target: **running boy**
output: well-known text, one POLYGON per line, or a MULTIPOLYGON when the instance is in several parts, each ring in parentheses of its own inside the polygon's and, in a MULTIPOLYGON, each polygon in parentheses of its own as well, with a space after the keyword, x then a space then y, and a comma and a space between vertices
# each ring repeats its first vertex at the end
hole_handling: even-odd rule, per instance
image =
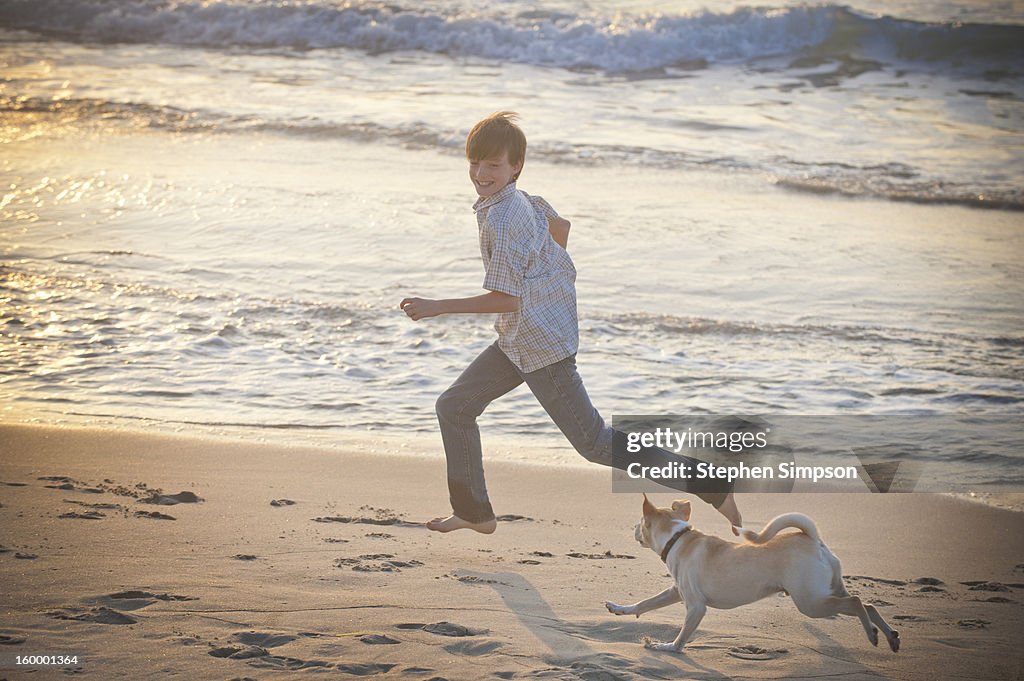
MULTIPOLYGON (((413 320, 455 313, 498 314, 495 326, 499 339, 482 352, 436 402, 436 406, 446 458, 452 516, 431 520, 426 527, 442 532, 468 528, 488 535, 496 529, 496 519, 489 502, 484 477, 480 436, 476 420, 489 403, 525 382, 573 447, 588 461, 613 466, 613 441, 621 447, 623 435, 607 426, 590 401, 574 362, 579 343, 575 288, 576 268, 565 249, 570 225, 545 200, 516 189, 516 182, 525 162, 526 140, 513 112, 498 112, 477 123, 469 134, 466 147, 470 179, 479 197, 474 205, 485 272, 483 287, 487 292, 477 296, 444 300, 405 297, 399 307, 413 320)), ((737 527, 742 523, 731 492, 695 490, 693 481, 680 480, 674 485, 711 503, 737 527)), ((656 467, 678 458, 662 449, 648 448, 632 458, 656 467)))

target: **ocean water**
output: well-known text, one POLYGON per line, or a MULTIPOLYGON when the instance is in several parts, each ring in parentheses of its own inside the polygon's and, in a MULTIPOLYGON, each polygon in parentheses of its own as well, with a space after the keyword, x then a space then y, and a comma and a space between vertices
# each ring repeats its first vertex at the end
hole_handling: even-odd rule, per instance
MULTIPOLYGON (((518 110, 531 145, 520 188, 544 196, 574 224, 569 247, 579 269, 580 371, 602 413, 972 415, 1020 418, 1024 400, 1024 2, 859 2, 850 6, 672 2, 379 2, 0 0, 0 418, 10 421, 69 422, 243 434, 326 442, 354 433, 428 436, 434 433, 433 400, 494 336, 488 318, 452 317, 411 323, 396 307, 403 296, 475 296, 483 279, 461 145, 474 121, 496 109, 518 110)), ((547 446, 551 462, 574 457, 527 390, 495 403, 482 419, 485 435, 547 446)), ((978 485, 1021 485, 1017 453, 966 463, 978 485)))

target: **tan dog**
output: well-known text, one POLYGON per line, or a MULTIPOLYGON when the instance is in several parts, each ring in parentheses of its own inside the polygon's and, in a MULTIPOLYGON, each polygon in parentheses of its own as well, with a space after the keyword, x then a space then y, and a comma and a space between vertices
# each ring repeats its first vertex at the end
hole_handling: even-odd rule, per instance
POLYGON ((635 535, 640 544, 660 554, 675 582, 674 586, 646 600, 627 606, 606 602, 609 611, 617 615, 637 615, 681 601, 686 605, 685 623, 676 639, 669 643, 647 641, 646 647, 678 653, 695 631, 708 607, 728 609, 751 603, 773 594, 789 594, 799 611, 814 619, 842 614, 858 616, 871 643, 878 645, 878 630, 872 623, 882 630, 892 650, 898 652, 900 644, 899 634, 888 626, 874 606, 864 605, 858 597, 849 595, 843 583, 840 562, 823 543, 812 520, 803 514, 789 513, 775 517, 760 533, 739 529, 748 544, 735 544, 693 529, 689 522, 691 511, 689 501, 675 501, 670 509, 655 508, 644 495, 642 522, 636 526, 635 535), (777 535, 786 527, 797 528, 800 532, 777 535))

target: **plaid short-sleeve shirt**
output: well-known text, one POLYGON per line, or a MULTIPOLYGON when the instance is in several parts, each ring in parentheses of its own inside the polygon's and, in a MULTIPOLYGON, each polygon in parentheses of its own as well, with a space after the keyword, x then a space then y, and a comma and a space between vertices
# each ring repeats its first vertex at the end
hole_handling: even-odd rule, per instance
POLYGON ((493 195, 479 200, 474 204, 479 230, 480 246, 485 272, 483 288, 515 296, 520 299, 520 310, 500 314, 495 324, 499 347, 521 371, 532 372, 573 355, 578 351, 579 337, 575 287, 576 271, 569 254, 551 238, 547 218, 559 216, 545 200, 518 190, 514 181, 493 195))

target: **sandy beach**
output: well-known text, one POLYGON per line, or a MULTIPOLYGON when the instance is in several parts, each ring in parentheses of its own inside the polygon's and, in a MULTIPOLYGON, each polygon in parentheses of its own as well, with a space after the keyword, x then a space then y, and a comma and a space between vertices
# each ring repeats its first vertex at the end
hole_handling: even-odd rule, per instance
MULTIPOLYGON (((744 495, 739 501, 751 528, 786 510, 809 513, 843 566, 849 591, 875 604, 903 638, 900 653, 870 646, 855 619, 808 620, 782 596, 730 611, 711 610, 683 655, 644 649, 642 638, 671 639, 685 611, 677 605, 637 619, 611 616, 603 601, 634 602, 668 586, 664 564, 631 538, 640 505, 639 495, 611 493, 607 471, 498 462, 488 465, 490 491, 501 521, 495 535, 429 533, 421 524, 447 508, 442 459, 371 451, 344 452, 112 431, 6 425, 0 428, 1 678, 181 679, 395 678, 406 679, 722 679, 745 678, 948 679, 1018 679, 1024 672, 1021 632, 1024 628, 1024 515, 937 495, 744 495), (78 654, 78 664, 18 668, 16 656, 78 654)), ((726 521, 698 501, 692 521, 705 532, 727 536, 726 521)))

